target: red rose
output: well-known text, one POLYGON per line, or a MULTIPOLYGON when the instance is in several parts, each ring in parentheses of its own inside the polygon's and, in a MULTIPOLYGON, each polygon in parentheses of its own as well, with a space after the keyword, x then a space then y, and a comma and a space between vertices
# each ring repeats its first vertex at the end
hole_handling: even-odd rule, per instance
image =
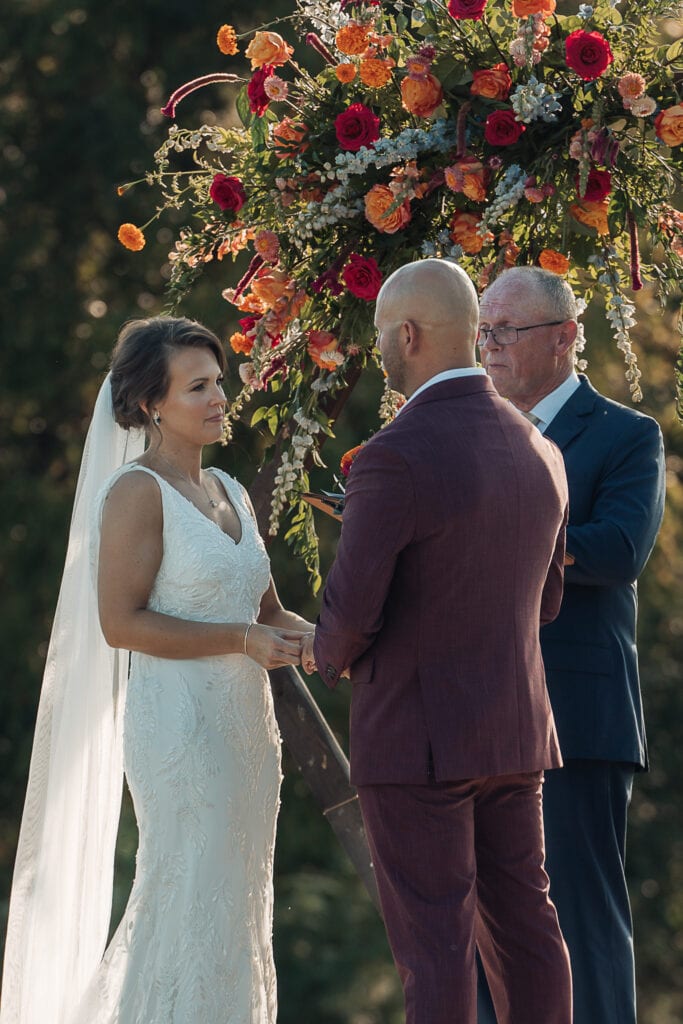
POLYGON ((609 171, 591 168, 587 179, 585 195, 581 195, 580 190, 580 179, 578 174, 576 177, 576 187, 579 198, 592 202, 602 202, 611 193, 611 176, 609 171))
POLYGON ((449 14, 455 19, 481 20, 487 0, 449 0, 448 9, 449 14))
POLYGON ((492 145, 503 146, 514 144, 526 128, 516 120, 513 110, 495 110, 486 118, 484 133, 486 141, 492 145))
POLYGON ((578 30, 573 32, 567 37, 565 45, 567 65, 586 81, 591 81, 599 77, 613 60, 613 56, 608 42, 600 33, 578 30))
POLYGON ((360 103, 353 103, 335 119, 335 130, 338 141, 343 150, 358 151, 362 146, 370 147, 379 137, 379 118, 367 107, 360 103))
POLYGON ((359 298, 369 301, 375 300, 382 284, 382 275, 376 262, 372 257, 364 257, 353 252, 349 258, 349 262, 342 271, 342 277, 349 291, 359 298))
POLYGON ((255 71, 250 80, 247 86, 247 94, 251 111, 261 118, 269 106, 270 100, 265 91, 264 86, 264 81, 273 74, 274 66, 270 65, 264 65, 255 71))
POLYGON ((223 210, 239 211, 246 200, 246 194, 243 185, 238 178, 217 173, 214 177, 209 190, 210 195, 214 202, 223 210))

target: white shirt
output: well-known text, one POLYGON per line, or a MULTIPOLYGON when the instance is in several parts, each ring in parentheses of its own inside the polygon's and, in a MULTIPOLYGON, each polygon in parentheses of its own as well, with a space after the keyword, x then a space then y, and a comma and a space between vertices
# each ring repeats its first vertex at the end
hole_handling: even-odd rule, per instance
POLYGON ((403 410, 415 397, 428 388, 443 381, 463 377, 478 375, 486 375, 486 371, 481 367, 465 367, 451 369, 438 373, 418 387, 406 401, 402 407, 403 410))
POLYGON ((580 379, 573 370, 570 375, 555 389, 547 395, 529 411, 538 417, 539 421, 536 425, 540 432, 544 433, 552 421, 580 384, 580 379))

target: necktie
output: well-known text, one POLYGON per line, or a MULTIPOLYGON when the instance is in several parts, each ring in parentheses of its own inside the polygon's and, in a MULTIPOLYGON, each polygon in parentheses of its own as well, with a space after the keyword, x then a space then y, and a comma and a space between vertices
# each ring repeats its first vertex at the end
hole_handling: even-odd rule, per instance
POLYGON ((541 422, 541 418, 530 412, 525 412, 520 410, 522 416, 535 426, 536 426, 541 422))

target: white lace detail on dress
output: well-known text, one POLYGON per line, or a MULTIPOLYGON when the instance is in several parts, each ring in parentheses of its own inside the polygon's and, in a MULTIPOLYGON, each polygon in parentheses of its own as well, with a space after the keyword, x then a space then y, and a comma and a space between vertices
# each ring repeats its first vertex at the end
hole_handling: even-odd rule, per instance
MULTIPOLYGON (((124 714, 124 759, 140 831, 135 880, 127 910, 72 1024, 276 1024, 276 985, 272 953, 273 855, 280 782, 280 743, 267 673, 244 654, 175 661, 133 653, 124 714)), ((148 606, 164 614, 200 621, 255 621, 269 578, 269 561, 239 483, 214 469, 240 519, 243 533, 237 544, 181 494, 154 473, 162 494, 164 555, 148 606)), ((98 521, 106 494, 119 473, 102 492, 96 513, 98 521)))

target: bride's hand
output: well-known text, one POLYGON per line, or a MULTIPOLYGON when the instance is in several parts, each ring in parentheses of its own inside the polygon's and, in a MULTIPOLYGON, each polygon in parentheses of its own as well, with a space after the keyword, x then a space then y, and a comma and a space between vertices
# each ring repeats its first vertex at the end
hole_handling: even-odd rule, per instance
POLYGON ((265 669, 272 669, 288 665, 298 665, 300 661, 302 631, 287 630, 254 623, 249 629, 245 645, 245 653, 265 669))

